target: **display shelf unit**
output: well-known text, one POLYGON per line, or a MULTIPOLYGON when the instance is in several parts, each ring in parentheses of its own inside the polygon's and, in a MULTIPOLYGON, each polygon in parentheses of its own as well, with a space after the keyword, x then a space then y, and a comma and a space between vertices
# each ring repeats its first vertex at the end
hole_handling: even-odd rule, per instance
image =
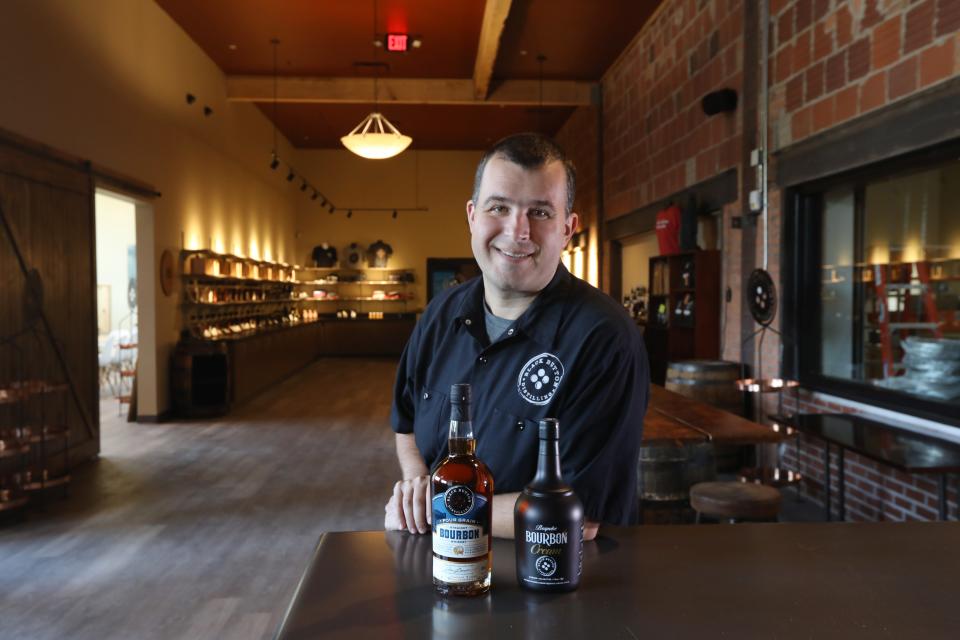
POLYGON ((0 404, 4 410, 0 419, 0 512, 7 512, 29 504, 32 495, 54 488, 67 486, 70 482, 70 433, 66 423, 69 386, 65 384, 33 379, 6 382, 0 390, 0 404))
POLYGON ((662 386, 665 382, 667 365, 671 362, 692 359, 715 359, 719 358, 720 278, 720 252, 711 250, 652 257, 649 262, 649 305, 644 337, 650 363, 652 381, 662 386))
POLYGON ((306 308, 305 302, 294 294, 296 266, 284 263, 256 260, 236 255, 215 253, 209 250, 181 251, 180 257, 183 288, 181 304, 184 321, 184 332, 190 339, 213 341, 243 337, 266 331, 317 320, 317 311, 306 308))
POLYGON ((315 267, 298 270, 297 297, 315 304, 321 317, 347 320, 360 318, 377 319, 409 312, 411 304, 415 302, 415 295, 410 289, 414 282, 413 270, 377 267, 360 268, 315 267), (352 306, 347 303, 358 303, 357 308, 343 308, 352 306))
POLYGON ((181 266, 183 330, 171 370, 171 388, 178 414, 189 418, 225 414, 233 403, 241 403, 322 356, 399 356, 414 326, 417 313, 413 291, 414 273, 411 269, 371 268, 304 268, 200 250, 181 252, 181 266))

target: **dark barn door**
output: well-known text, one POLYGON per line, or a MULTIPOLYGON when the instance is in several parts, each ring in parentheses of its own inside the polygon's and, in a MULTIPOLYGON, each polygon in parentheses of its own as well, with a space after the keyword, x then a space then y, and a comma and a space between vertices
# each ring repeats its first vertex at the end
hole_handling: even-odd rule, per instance
MULTIPOLYGON (((88 165, 0 131, 0 338, 0 387, 22 389, 15 407, 0 408, 0 429, 16 424, 65 425, 69 431, 69 459, 71 464, 97 454, 100 448, 98 402, 98 368, 96 332, 95 229, 93 182, 88 165)), ((51 473, 56 473, 65 461, 59 458, 50 461, 51 473)))

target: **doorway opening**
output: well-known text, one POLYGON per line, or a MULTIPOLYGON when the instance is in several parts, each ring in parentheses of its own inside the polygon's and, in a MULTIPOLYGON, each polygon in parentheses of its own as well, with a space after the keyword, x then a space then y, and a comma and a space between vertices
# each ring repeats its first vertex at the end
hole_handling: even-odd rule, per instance
POLYGON ((136 203, 128 197, 98 189, 95 194, 97 333, 101 417, 125 415, 129 418, 136 413, 130 411, 135 397, 139 340, 136 203))

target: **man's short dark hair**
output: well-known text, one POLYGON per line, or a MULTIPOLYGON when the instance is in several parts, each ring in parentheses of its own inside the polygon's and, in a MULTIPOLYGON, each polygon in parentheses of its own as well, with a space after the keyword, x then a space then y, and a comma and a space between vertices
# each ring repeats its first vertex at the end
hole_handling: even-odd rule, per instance
POLYGON ((503 138, 486 151, 476 170, 472 199, 477 207, 481 182, 487 163, 492 157, 499 155, 525 169, 537 169, 555 160, 562 163, 566 173, 566 208, 565 215, 569 216, 573 209, 576 187, 576 172, 575 167, 558 144, 549 137, 536 133, 520 133, 503 138))

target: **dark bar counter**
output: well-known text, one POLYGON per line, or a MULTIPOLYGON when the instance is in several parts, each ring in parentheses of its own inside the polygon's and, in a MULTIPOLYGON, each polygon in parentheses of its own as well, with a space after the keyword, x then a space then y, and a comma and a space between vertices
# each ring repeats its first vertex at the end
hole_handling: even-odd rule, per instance
POLYGON ((953 638, 960 627, 960 607, 956 606, 955 585, 960 559, 960 523, 883 523, 875 524, 756 524, 601 528, 601 535, 584 547, 584 576, 580 589, 572 594, 550 595, 522 592, 516 583, 513 541, 495 539, 492 593, 476 600, 435 597, 431 582, 431 539, 402 532, 327 533, 321 537, 276 637, 289 640, 311 638, 705 638, 953 638))

